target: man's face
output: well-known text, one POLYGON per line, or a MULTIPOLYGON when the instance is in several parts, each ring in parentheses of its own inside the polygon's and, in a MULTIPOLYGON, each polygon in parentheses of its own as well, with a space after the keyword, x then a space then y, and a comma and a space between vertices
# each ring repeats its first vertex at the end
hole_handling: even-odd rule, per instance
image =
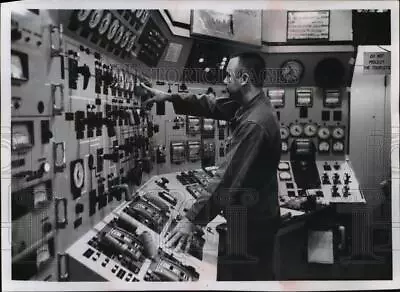
POLYGON ((224 84, 225 84, 229 93, 230 97, 236 99, 237 96, 241 94, 241 89, 242 85, 241 83, 241 79, 238 73, 239 73, 240 68, 239 59, 238 57, 233 57, 235 58, 230 59, 227 66, 226 71, 226 76, 224 80, 224 84))

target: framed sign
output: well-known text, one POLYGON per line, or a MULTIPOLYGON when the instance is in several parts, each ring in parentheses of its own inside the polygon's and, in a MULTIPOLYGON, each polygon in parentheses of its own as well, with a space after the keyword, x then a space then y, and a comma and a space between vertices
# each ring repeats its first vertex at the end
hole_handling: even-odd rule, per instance
POLYGON ((234 10, 228 11, 206 10, 191 10, 191 35, 196 36, 204 36, 208 37, 228 40, 257 46, 261 46, 261 36, 262 14, 262 10, 234 10))
POLYGON ((287 11, 287 41, 329 41, 330 11, 287 11))

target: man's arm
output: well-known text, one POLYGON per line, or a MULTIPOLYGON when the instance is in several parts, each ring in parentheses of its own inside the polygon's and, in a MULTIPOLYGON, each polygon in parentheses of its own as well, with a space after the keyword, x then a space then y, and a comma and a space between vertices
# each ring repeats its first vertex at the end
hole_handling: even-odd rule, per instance
POLYGON ((182 93, 176 94, 168 93, 149 87, 142 83, 141 86, 152 93, 155 96, 144 103, 160 102, 169 101, 173 103, 175 113, 178 114, 192 115, 221 120, 229 120, 233 118, 234 114, 239 107, 239 104, 228 98, 216 98, 212 95, 202 94, 182 93))
POLYGON ((232 145, 232 149, 228 156, 227 164, 222 167, 224 167, 222 175, 214 177, 208 187, 209 194, 206 193, 199 197, 188 212, 186 213, 186 217, 191 221, 197 224, 205 225, 211 220, 228 204, 240 204, 240 196, 247 195, 251 195, 258 183, 260 183, 259 174, 256 167, 258 155, 261 151, 265 151, 265 143, 267 134, 260 126, 252 122, 248 122, 238 130, 238 144, 232 145))

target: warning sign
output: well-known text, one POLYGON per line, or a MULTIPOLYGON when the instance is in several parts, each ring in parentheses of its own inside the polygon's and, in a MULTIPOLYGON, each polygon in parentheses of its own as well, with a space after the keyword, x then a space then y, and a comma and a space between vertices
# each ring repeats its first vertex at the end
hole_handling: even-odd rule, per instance
POLYGON ((391 66, 391 57, 390 52, 364 52, 364 73, 371 74, 390 74, 391 66))

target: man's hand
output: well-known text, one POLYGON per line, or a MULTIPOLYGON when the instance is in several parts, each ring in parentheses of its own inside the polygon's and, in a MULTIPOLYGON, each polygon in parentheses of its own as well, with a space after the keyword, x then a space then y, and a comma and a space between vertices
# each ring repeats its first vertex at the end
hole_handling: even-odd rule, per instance
POLYGON ((187 252, 189 249, 195 229, 196 228, 194 224, 189 221, 186 217, 183 217, 178 223, 175 227, 166 238, 166 246, 169 248, 176 245, 176 249, 181 250, 187 252))
POLYGON ((147 90, 154 95, 153 97, 145 101, 145 102, 141 105, 146 106, 155 102, 161 102, 169 100, 171 100, 171 98, 172 94, 156 89, 147 86, 142 82, 141 81, 140 86, 147 90))

